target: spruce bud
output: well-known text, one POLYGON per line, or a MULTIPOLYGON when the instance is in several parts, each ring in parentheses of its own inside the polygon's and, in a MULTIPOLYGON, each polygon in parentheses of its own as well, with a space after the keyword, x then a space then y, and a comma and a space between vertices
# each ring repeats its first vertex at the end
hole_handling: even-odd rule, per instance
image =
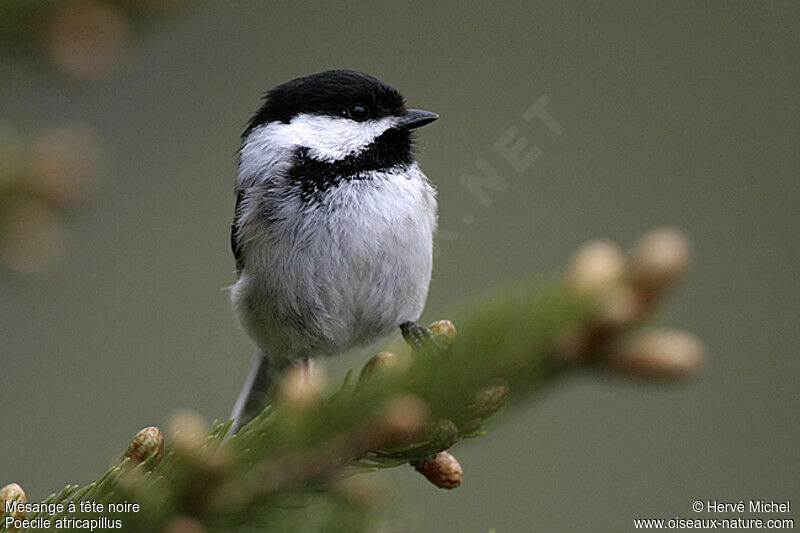
POLYGON ((605 240, 594 240, 583 245, 574 255, 568 268, 566 278, 569 285, 580 292, 589 292, 608 287, 619 281, 625 273, 625 259, 622 252, 615 243, 605 240))
POLYGON ((684 377, 695 373, 702 362, 705 354, 705 350, 701 342, 694 336, 686 332, 664 328, 654 328, 637 332, 623 339, 612 348, 611 361, 619 368, 639 375, 659 377, 666 376, 684 377))
POLYGON ((454 343, 456 339, 456 329, 454 324, 449 320, 438 320, 427 327, 433 334, 435 340, 439 347, 445 350, 451 347, 454 343))
MULTIPOLYGON (((25 492, 19 484, 15 483, 11 483, 0 489, 0 516, 6 512, 5 506, 7 501, 11 502, 15 500, 19 501, 23 505, 27 503, 27 498, 25 492)), ((12 515, 14 519, 23 520, 27 514, 24 509, 18 507, 12 515)))
POLYGON ((160 459, 164 451, 164 436, 158 427, 153 426, 142 429, 135 435, 122 459, 129 459, 128 464, 132 466, 136 466, 153 455, 152 467, 160 459))
POLYGON ((440 488, 449 489, 453 489, 461 485, 463 474, 461 466, 455 457, 447 452, 443 451, 419 461, 411 462, 412 466, 432 483, 440 488))
POLYGON ((477 416, 482 419, 490 417, 505 405, 509 391, 509 385, 507 381, 497 378, 487 386, 475 393, 473 408, 477 416))

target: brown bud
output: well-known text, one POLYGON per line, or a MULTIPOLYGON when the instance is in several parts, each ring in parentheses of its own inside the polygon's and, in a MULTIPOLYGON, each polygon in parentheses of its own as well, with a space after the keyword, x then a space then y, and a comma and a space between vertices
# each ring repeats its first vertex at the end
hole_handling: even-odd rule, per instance
POLYGON ((198 449, 204 442, 207 431, 207 426, 205 422, 199 414, 190 410, 185 410, 175 413, 171 418, 168 425, 170 437, 176 451, 180 453, 192 453, 198 449))
POLYGON ((51 201, 58 204, 71 204, 85 199, 97 189, 107 156, 103 143, 96 132, 82 125, 71 124, 55 127, 46 131, 35 140, 32 147, 30 177, 36 190, 47 197, 51 201))
POLYGON ((476 392, 474 396, 474 403, 472 407, 476 415, 481 419, 485 419, 491 416, 505 405, 509 391, 509 385, 507 381, 497 378, 491 384, 476 392))
POLYGON ((325 386, 325 379, 319 367, 306 363, 302 363, 292 367, 284 373, 278 385, 276 404, 302 409, 319 402, 321 398, 319 390, 325 386))
POLYGON ((563 363, 573 363, 581 359, 586 355, 591 343, 591 335, 589 331, 581 328, 573 328, 561 332, 556 341, 556 346, 558 354, 558 360, 563 363))
MULTIPOLYGON (((27 504, 27 498, 25 492, 19 484, 11 483, 0 489, 0 516, 6 511, 5 505, 7 500, 9 502, 16 500, 23 504, 27 504)), ((17 508, 15 513, 13 515, 14 518, 20 520, 24 519, 27 513, 24 509, 17 508)))
MULTIPOLYGON (((419 438, 428 442, 423 448, 430 453, 434 453, 448 449, 458 441, 459 437, 459 430, 455 423, 447 419, 440 419, 440 420, 423 424, 419 433, 419 438)), ((419 455, 426 452, 420 452, 419 455)))
POLYGON ((54 10, 44 29, 44 43, 45 51, 51 60, 62 70, 78 78, 90 81, 96 81, 107 76, 120 62, 124 46, 128 40, 130 31, 126 20, 116 6, 107 3, 83 1, 65 3, 54 10))
POLYGON ((204 526, 197 519, 187 516, 178 516, 178 517, 171 519, 164 528, 164 533, 204 533, 206 530, 204 526))
POLYGON ((647 296, 654 292, 659 292, 667 288, 684 273, 688 266, 691 255, 691 247, 687 238, 680 230, 673 228, 658 228, 643 235, 634 245, 631 252, 631 279, 635 288, 647 296))
POLYGON ((134 466, 139 464, 149 457, 154 456, 151 464, 153 467, 163 454, 164 450, 164 438, 162 433, 159 428, 154 427, 147 427, 139 431, 132 440, 129 447, 123 456, 123 459, 129 459, 127 464, 134 466))
POLYGON ((380 412, 377 417, 375 430, 381 443, 392 444, 405 441, 412 437, 424 422, 428 414, 428 409, 425 403, 417 397, 412 395, 404 395, 391 398, 380 412))
POLYGON ((612 242, 604 240, 594 240, 583 245, 574 255, 567 271, 566 280, 570 286, 579 291, 592 291, 610 286, 619 281, 625 273, 625 258, 618 246, 612 242))
POLYGON ((390 368, 393 368, 397 366, 397 358, 391 352, 382 352, 369 359, 361 371, 359 378, 359 383, 363 382, 373 376, 378 375, 390 368))
POLYGON ((448 320, 439 320, 427 326, 433 334, 435 340, 442 349, 447 349, 455 343, 457 333, 454 323, 448 320))
POLYGON ((622 328, 629 325, 639 318, 642 312, 643 305, 638 293, 630 287, 626 285, 619 285, 604 294, 600 303, 597 313, 597 321, 599 325, 606 328, 617 329, 622 328))
POLYGON ((424 475, 428 480, 439 488, 452 489, 460 486, 463 476, 463 472, 461 466, 455 457, 447 452, 443 451, 422 460, 413 462, 412 465, 416 470, 424 475))
POLYGON ((646 376, 672 376, 679 377, 694 374, 699 367, 705 355, 705 350, 701 342, 694 336, 686 332, 662 328, 653 328, 634 333, 623 339, 612 348, 611 360, 619 369, 646 376))

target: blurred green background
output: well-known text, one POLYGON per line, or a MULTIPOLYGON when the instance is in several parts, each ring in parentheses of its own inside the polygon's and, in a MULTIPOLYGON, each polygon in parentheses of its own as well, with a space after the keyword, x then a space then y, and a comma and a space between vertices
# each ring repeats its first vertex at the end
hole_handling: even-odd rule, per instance
MULTIPOLYGON (((27 136, 55 122, 84 122, 99 131, 111 155, 102 189, 81 210, 70 214, 68 255, 58 271, 31 280, 5 273, 0 279, 0 382, 3 409, 0 442, 0 483, 19 482, 34 502, 67 483, 88 483, 124 450, 131 436, 144 425, 162 424, 179 408, 194 408, 208 420, 227 416, 246 373, 254 346, 235 323, 225 289, 234 279, 228 240, 238 137, 265 89, 297 76, 334 67, 366 71, 403 90, 410 105, 438 111, 442 120, 421 132, 419 160, 439 191, 441 228, 451 233, 440 244, 425 320, 445 317, 472 293, 488 286, 562 267, 579 243, 603 236, 627 245, 642 231, 661 224, 681 225, 694 240, 697 261, 684 284, 663 310, 662 322, 694 331, 707 343, 710 358, 702 375, 684 384, 654 386, 624 379, 575 376, 527 406, 508 409, 490 422, 488 435, 454 447, 465 471, 464 486, 452 492, 437 490, 408 467, 382 474, 394 488, 389 517, 421 531, 627 531, 639 517, 708 517, 691 512, 692 500, 800 499, 800 392, 798 245, 800 174, 800 7, 796 2, 483 3, 335 5, 244 1, 187 3, 178 11, 140 23, 125 51, 126 65, 98 84, 71 81, 11 44, 0 53, 0 118, 27 136), (519 174, 494 150, 494 142, 512 125, 542 152, 529 169, 519 174), (509 184, 505 191, 489 191, 492 203, 484 207, 457 181, 462 173, 476 173, 476 158, 485 157, 509 184), (549 111, 566 130, 557 137, 537 122, 525 123, 521 114, 544 93, 550 97, 549 111)), ((334 372, 363 358, 332 364, 334 372)))

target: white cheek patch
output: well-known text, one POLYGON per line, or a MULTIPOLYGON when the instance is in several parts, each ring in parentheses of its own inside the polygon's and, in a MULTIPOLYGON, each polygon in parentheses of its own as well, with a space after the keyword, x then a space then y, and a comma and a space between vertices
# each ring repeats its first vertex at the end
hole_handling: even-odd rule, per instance
POLYGON ((259 143, 284 148, 307 147, 309 156, 322 161, 336 161, 361 152, 379 136, 397 123, 398 117, 385 117, 381 119, 357 122, 344 117, 334 117, 318 115, 300 114, 287 123, 274 122, 256 129, 250 134, 259 138, 259 143))

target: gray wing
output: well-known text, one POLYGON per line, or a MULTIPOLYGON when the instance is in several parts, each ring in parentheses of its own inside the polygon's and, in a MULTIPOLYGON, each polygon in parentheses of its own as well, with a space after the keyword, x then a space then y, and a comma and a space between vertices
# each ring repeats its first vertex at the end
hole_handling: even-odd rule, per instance
POLYGON ((239 190, 237 193, 234 217, 231 227, 231 234, 230 238, 232 251, 236 261, 236 265, 237 273, 240 273, 244 265, 244 255, 243 250, 238 238, 240 222, 240 208, 244 198, 245 194, 243 190, 239 190))

